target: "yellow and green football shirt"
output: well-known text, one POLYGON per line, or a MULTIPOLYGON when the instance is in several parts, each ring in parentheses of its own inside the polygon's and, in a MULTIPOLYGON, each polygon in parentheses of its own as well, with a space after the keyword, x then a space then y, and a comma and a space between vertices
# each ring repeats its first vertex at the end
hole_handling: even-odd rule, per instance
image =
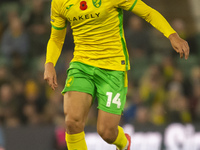
POLYGON ((71 62, 77 61, 80 62, 97 67, 106 69, 124 71, 129 70, 130 67, 129 62, 128 53, 124 36, 123 25, 123 10, 131 11, 136 14, 143 18, 150 23, 156 28, 162 32, 168 37, 174 31, 163 17, 156 11, 142 2, 141 0, 53 0, 51 8, 51 15, 52 33, 47 48, 47 58, 46 62, 53 62, 55 66, 55 64, 62 48, 62 44, 64 40, 64 36, 66 31, 66 26, 69 21, 73 32, 74 41, 75 45, 74 52, 74 57, 71 62), (60 42, 59 37, 62 37, 60 42), (52 52, 57 51, 59 52, 52 52))

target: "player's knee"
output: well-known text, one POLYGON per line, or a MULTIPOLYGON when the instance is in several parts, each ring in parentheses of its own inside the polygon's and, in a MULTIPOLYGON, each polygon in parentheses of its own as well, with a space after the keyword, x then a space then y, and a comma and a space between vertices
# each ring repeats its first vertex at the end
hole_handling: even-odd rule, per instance
POLYGON ((103 126, 99 127, 101 126, 98 126, 97 129, 98 134, 102 137, 103 140, 110 144, 111 144, 115 141, 113 140, 114 130, 112 129, 106 128, 103 126))
POLYGON ((81 120, 81 119, 70 118, 66 118, 65 120, 65 124, 67 133, 72 134, 82 132, 84 128, 84 124, 81 120))

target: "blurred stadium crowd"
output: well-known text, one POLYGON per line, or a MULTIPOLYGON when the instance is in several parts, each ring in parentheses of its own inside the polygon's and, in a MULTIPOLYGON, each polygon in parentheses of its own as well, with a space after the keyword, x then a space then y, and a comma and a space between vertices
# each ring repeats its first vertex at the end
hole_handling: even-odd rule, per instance
MULTIPOLYGON (((65 43, 61 56, 56 67, 59 86, 56 91, 52 91, 43 80, 43 73, 45 58, 46 47, 50 34, 51 27, 49 21, 50 0, 22 0, 20 1, 1 1, 0 4, 0 126, 13 127, 24 125, 39 125, 52 124, 62 127, 64 126, 64 121, 61 90, 64 86, 66 77, 66 70, 72 57, 74 44, 69 25, 65 43)), ((168 39, 151 27, 141 19, 129 13, 125 13, 124 25, 126 38, 130 56, 131 68, 129 72, 129 89, 127 97, 127 104, 126 104, 121 124, 129 123, 143 125, 154 125, 159 126, 174 122, 189 123, 196 123, 200 121, 200 46, 198 37, 200 33, 192 34, 188 35, 186 26, 184 20, 179 18, 175 18, 170 22, 180 36, 188 41, 191 48, 191 54, 188 60, 180 59, 178 55, 173 51, 168 39)), ((96 126, 97 102, 95 102, 90 111, 87 124, 89 126, 96 126)))

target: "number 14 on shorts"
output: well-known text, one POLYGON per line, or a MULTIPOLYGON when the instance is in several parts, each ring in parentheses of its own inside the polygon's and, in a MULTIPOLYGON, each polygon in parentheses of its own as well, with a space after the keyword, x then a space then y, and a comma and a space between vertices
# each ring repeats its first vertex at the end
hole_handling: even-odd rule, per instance
POLYGON ((111 92, 107 92, 106 94, 108 97, 106 106, 109 107, 111 106, 111 103, 116 104, 118 109, 119 107, 120 109, 121 104, 120 97, 119 99, 120 95, 118 92, 113 99, 112 101, 113 93, 111 92))

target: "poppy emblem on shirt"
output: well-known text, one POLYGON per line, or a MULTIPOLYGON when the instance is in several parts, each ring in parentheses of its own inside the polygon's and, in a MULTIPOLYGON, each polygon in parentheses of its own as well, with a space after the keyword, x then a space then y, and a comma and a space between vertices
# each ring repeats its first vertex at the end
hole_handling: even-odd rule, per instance
POLYGON ((82 10, 86 10, 87 9, 87 5, 86 1, 81 1, 80 4, 80 9, 82 10))

